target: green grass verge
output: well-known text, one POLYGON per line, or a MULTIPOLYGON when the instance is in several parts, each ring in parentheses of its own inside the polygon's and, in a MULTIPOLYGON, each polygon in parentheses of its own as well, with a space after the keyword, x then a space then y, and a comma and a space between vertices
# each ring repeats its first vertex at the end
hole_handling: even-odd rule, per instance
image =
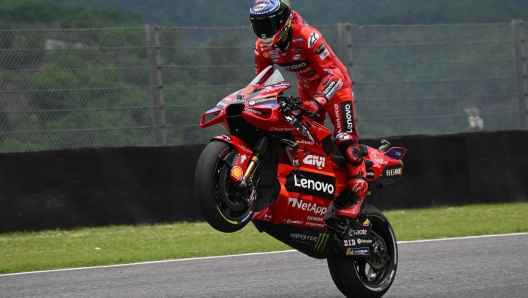
MULTIPOLYGON (((283 250, 292 249, 264 233, 259 233, 251 223, 239 232, 228 234, 218 232, 205 223, 176 223, 170 224, 127 226, 113 226, 101 228, 86 228, 71 230, 61 230, 37 232, 0 234, 0 274, 53 269, 129 263, 173 259, 283 250)), ((461 207, 389 211, 385 213, 391 222, 399 241, 407 240, 428 239, 505 233, 528 232, 528 203, 492 205, 473 205, 461 207)))

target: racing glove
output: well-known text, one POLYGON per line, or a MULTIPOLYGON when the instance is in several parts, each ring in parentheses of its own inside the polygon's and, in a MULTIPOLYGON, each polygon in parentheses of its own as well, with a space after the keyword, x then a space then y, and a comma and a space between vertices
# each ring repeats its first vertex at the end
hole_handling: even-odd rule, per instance
POLYGON ((315 101, 306 101, 302 103, 302 108, 311 113, 317 113, 320 107, 315 101))
POLYGON ((326 98, 325 98, 321 96, 315 96, 312 100, 303 102, 302 105, 303 108, 308 111, 312 113, 316 113, 318 112, 320 108, 325 106, 327 102, 326 98))

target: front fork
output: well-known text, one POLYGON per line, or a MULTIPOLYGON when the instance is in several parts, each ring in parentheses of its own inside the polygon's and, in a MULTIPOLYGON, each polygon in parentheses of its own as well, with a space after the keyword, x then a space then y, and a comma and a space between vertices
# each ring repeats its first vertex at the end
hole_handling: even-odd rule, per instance
POLYGON ((253 155, 251 158, 246 170, 240 183, 240 187, 246 187, 248 181, 252 181, 255 171, 260 163, 262 157, 266 152, 268 145, 268 139, 266 136, 262 136, 258 141, 253 149, 253 155))
POLYGON ((253 181, 255 172, 263 157, 266 152, 268 145, 268 139, 266 136, 262 136, 251 150, 244 141, 237 137, 224 135, 224 136, 215 137, 215 139, 221 140, 230 144, 236 150, 223 159, 231 166, 230 177, 230 181, 238 188, 240 193, 245 193, 244 198, 250 206, 255 201, 257 192, 256 187, 259 181, 253 181))

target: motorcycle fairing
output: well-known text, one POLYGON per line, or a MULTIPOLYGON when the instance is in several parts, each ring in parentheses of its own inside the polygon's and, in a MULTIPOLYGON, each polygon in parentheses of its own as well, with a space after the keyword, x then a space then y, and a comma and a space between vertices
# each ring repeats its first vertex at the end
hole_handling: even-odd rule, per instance
POLYGON ((407 151, 407 149, 402 147, 393 147, 391 148, 385 152, 385 155, 394 159, 401 160, 404 156, 407 151))
POLYGON ((270 222, 253 217, 252 221, 258 230, 266 231, 271 236, 297 250, 311 257, 318 259, 323 259, 327 257, 330 252, 330 246, 332 245, 334 238, 330 231, 323 229, 318 229, 282 224, 279 226, 271 227, 270 222))
POLYGON ((401 160, 406 153, 407 149, 399 147, 393 147, 387 151, 388 152, 383 152, 369 146, 365 146, 368 150, 368 154, 363 154, 367 165, 367 161, 369 161, 366 170, 367 170, 366 177, 368 182, 376 180, 381 184, 385 185, 393 183, 400 179, 402 176, 403 163, 401 160), (399 154, 397 159, 393 158, 392 155, 396 155, 399 154), (385 154, 390 151, 389 155, 385 154), (392 148, 396 150, 391 151, 392 148))
POLYGON ((244 173, 246 173, 249 162, 253 154, 253 152, 247 144, 241 139, 235 136, 231 135, 224 135, 218 136, 212 138, 223 141, 231 145, 239 154, 229 161, 232 167, 230 178, 231 181, 236 183, 241 181, 244 173))

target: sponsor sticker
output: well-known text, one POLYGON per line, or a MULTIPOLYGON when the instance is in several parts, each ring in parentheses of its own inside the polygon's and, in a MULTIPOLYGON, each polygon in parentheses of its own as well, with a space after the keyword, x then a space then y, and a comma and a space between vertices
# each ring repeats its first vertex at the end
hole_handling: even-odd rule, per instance
POLYGON ((327 233, 319 233, 319 235, 317 238, 316 244, 315 244, 314 248, 314 252, 322 252, 324 249, 329 238, 329 234, 327 233))
POLYGON ((324 223, 307 222, 306 222, 305 225, 306 226, 320 228, 324 228, 326 227, 324 223))
POLYGON ((263 112, 249 108, 244 108, 244 112, 245 111, 259 115, 263 115, 263 112))
MULTIPOLYGON (((301 140, 296 140, 297 143, 309 145, 313 145, 315 143, 312 141, 307 140, 299 139, 301 140)), ((293 129, 291 130, 295 130, 297 129, 293 129)))
POLYGON ((318 196, 330 199, 334 199, 335 185, 335 177, 331 176, 322 175, 304 171, 293 171, 287 176, 286 183, 286 188, 290 191, 318 196))
POLYGON ((311 64, 307 61, 298 61, 289 63, 278 64, 286 70, 289 71, 297 71, 305 68, 309 66, 311 64))
POLYGON ((303 159, 303 163, 307 165, 310 165, 315 166, 319 168, 321 168, 325 166, 325 162, 326 158, 321 156, 312 155, 308 155, 303 159))
POLYGON ((243 177, 243 171, 240 167, 236 166, 234 167, 233 167, 231 171, 231 175, 235 178, 239 180, 243 177))
POLYGON ((323 216, 326 212, 327 211, 327 207, 317 205, 316 203, 310 202, 306 202, 302 200, 295 198, 289 198, 289 204, 288 202, 289 207, 290 205, 294 208, 313 213, 316 215, 323 216))
POLYGON ((347 240, 343 240, 343 243, 345 247, 355 246, 356 245, 356 241, 354 239, 351 239, 347 240))
POLYGON ((402 174, 403 169, 400 167, 401 168, 387 169, 384 170, 385 174, 384 176, 389 177, 397 176, 402 174))
POLYGON ((352 101, 341 102, 341 107, 344 123, 344 132, 349 133, 354 133, 354 123, 353 112, 352 101))
POLYGON ((323 43, 321 46, 316 49, 316 53, 319 54, 323 53, 326 49, 326 44, 323 43))
POLYGON ((252 106, 264 104, 268 104, 272 102, 276 102, 276 98, 274 97, 270 97, 272 98, 267 98, 261 99, 250 101, 247 103, 251 106, 252 106))
POLYGON ((263 4, 259 4, 255 6, 253 10, 255 13, 262 12, 262 11, 267 9, 269 6, 269 4, 267 3, 261 3, 263 4))
POLYGON ((319 34, 318 34, 314 32, 310 34, 308 44, 308 48, 312 48, 315 43, 319 38, 319 34))
POLYGON ((357 239, 357 242, 359 245, 364 244, 371 244, 372 242, 372 240, 368 239, 357 239))
POLYGON ((319 55, 320 59, 323 60, 329 56, 329 52, 330 51, 326 50, 324 52, 319 55))
POLYGON ((367 231, 368 230, 364 229, 357 230, 351 229, 348 230, 348 235, 351 236, 363 236, 367 235, 367 231))
POLYGON ((363 248, 348 248, 346 252, 346 255, 370 255, 368 246, 363 248))
POLYGON ((292 233, 291 232, 290 237, 294 242, 298 242, 306 244, 308 244, 311 242, 317 242, 318 236, 313 236, 300 233, 292 233))

